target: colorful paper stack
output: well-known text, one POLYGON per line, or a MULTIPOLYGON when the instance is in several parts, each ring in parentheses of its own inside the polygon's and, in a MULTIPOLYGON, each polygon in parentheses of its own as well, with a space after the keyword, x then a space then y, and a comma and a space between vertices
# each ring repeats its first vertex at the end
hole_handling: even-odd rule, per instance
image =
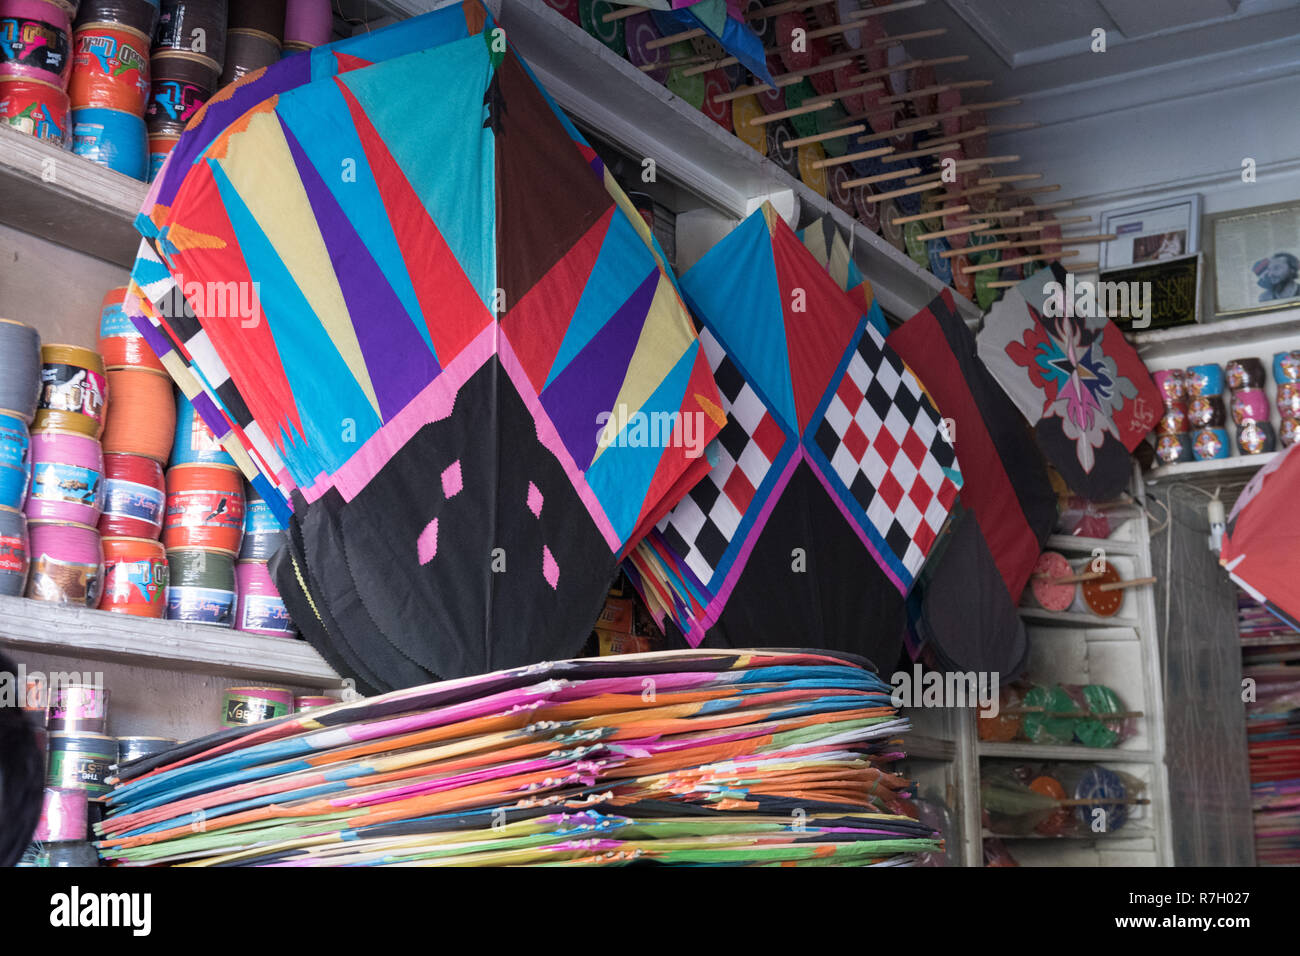
POLYGON ((108 816, 98 828, 101 856, 122 864, 334 866, 365 865, 623 864, 639 860, 686 864, 811 865, 903 865, 940 848, 939 834, 901 811, 910 785, 887 768, 902 755, 897 735, 908 727, 890 701, 890 688, 860 659, 801 651, 688 651, 560 661, 438 683, 221 732, 119 768, 108 816))

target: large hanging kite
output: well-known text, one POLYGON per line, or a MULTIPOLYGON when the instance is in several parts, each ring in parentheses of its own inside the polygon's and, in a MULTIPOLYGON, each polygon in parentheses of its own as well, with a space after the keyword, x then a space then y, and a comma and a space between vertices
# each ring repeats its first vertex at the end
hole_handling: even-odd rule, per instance
POLYGON ((634 554, 631 569, 652 607, 673 619, 690 643, 784 645, 800 634, 816 634, 820 645, 865 654, 887 667, 901 645, 903 600, 952 508, 961 480, 952 447, 941 432, 938 414, 894 351, 885 345, 878 306, 865 316, 768 204, 707 253, 681 280, 684 293, 704 327, 700 338, 723 397, 729 421, 709 453, 715 468, 656 528, 634 554))
POLYGON ((259 101, 206 141, 164 207, 149 210, 154 249, 186 296, 205 353, 186 349, 227 410, 247 409, 243 434, 284 463, 280 488, 297 487, 290 547, 275 563, 276 578, 304 632, 334 666, 371 690, 569 654, 585 640, 619 556, 709 469, 701 450, 721 428, 720 398, 691 323, 643 223, 490 22, 458 39, 464 14, 440 45, 307 82, 259 101), (196 290, 227 282, 258 289, 255 313, 238 321, 195 299, 196 290), (441 148, 427 148, 432 129, 441 148))
POLYGON ((1300 531, 1294 518, 1294 502, 1300 487, 1300 455, 1289 449, 1264 467, 1241 494, 1229 518, 1227 532, 1222 545, 1220 560, 1235 582, 1292 628, 1300 630, 1300 598, 1295 585, 1300 565, 1296 544, 1300 531))

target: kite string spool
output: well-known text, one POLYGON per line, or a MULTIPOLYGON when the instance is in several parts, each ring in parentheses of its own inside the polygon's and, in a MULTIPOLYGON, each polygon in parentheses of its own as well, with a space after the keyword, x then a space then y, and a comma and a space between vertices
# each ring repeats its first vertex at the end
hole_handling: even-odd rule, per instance
POLYGON ((33 479, 25 509, 29 518, 92 524, 98 521, 102 500, 103 461, 99 441, 79 433, 49 429, 36 429, 31 434, 33 479))
POLYGON ((26 585, 29 566, 29 548, 26 516, 18 511, 0 507, 0 594, 7 596, 18 596, 22 594, 26 585))
POLYGON ((96 439, 103 430, 107 387, 102 359, 97 352, 77 346, 51 343, 41 346, 40 398, 33 422, 34 429, 49 427, 71 430, 96 439))
POLYGON ((165 511, 166 493, 162 467, 157 461, 143 456, 124 454, 105 454, 104 459, 104 496, 99 528, 102 534, 114 536, 157 539, 161 533, 165 511))
POLYGON ((188 464, 172 466, 166 474, 167 508, 162 539, 169 550, 176 548, 212 548, 233 556, 239 552, 243 531, 245 506, 242 477, 235 468, 220 465, 188 464))
POLYGON ((89 607, 97 606, 103 575, 103 554, 100 536, 95 528, 83 524, 53 521, 29 521, 29 530, 31 562, 26 597, 62 604, 77 604, 89 607))
POLYGON ((175 409, 171 381, 165 374, 144 368, 109 368, 107 372, 111 401, 102 441, 105 453, 140 455, 161 462, 166 461, 171 451, 175 427, 175 409))
POLYGON ((41 386, 41 355, 39 335, 34 328, 14 320, 0 319, 0 408, 14 410, 30 425, 36 412, 41 386))
POLYGON ((121 367, 146 368, 161 372, 165 371, 160 361, 126 313, 125 302, 127 287, 123 286, 110 289, 102 299, 99 338, 99 349, 105 364, 108 368, 121 367))
POLYGON ((233 554, 212 549, 194 548, 167 549, 169 572, 166 619, 229 628, 233 625, 236 596, 236 584, 233 554))

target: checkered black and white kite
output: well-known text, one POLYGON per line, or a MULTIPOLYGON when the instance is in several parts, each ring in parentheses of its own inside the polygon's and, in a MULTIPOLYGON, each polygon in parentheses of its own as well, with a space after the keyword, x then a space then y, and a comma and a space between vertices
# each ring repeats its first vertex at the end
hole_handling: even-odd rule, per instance
POLYGON ((785 646, 802 641, 868 655, 882 665, 892 664, 900 646, 904 600, 945 525, 963 482, 952 445, 935 407, 903 361, 885 342, 886 323, 876 304, 864 315, 861 302, 849 297, 769 206, 762 208, 733 231, 680 280, 683 292, 702 327, 700 338, 729 422, 706 450, 712 469, 632 553, 628 567, 653 610, 678 627, 690 644, 785 646))

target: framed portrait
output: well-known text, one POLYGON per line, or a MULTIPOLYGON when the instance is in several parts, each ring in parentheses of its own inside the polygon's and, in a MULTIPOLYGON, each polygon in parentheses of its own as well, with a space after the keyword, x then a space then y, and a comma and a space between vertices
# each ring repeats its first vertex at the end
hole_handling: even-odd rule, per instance
POLYGON ((1191 194, 1142 205, 1121 208, 1102 212, 1101 233, 1117 235, 1115 239, 1104 242, 1100 247, 1099 264, 1100 269, 1111 269, 1181 257, 1199 252, 1201 207, 1200 194, 1191 194))
POLYGON ((1208 215, 1205 219, 1214 287, 1216 315, 1231 315, 1300 307, 1300 200, 1208 215))

